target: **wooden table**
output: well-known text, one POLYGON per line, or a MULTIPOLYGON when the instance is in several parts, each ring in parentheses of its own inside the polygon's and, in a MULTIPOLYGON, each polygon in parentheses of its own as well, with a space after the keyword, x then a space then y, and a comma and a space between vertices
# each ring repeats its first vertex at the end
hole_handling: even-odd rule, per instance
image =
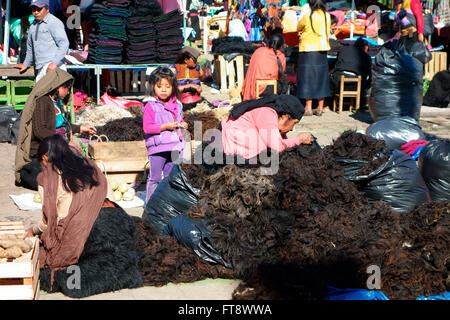
POLYGON ((12 64, 0 64, 0 77, 5 78, 35 78, 34 67, 32 67, 28 68, 25 72, 21 73, 20 74, 19 69, 14 68, 12 64))

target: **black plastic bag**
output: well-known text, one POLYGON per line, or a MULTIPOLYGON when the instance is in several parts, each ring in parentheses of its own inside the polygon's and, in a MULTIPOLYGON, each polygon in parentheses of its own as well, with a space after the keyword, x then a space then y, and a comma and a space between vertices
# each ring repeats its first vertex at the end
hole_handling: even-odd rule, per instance
POLYGON ((416 163, 409 155, 394 149, 386 162, 368 175, 361 176, 357 173, 367 162, 362 160, 340 159, 335 160, 344 167, 345 172, 345 176, 348 180, 357 184, 359 190, 363 191, 367 196, 370 203, 377 201, 382 199, 394 209, 397 213, 407 213, 416 206, 430 200, 428 189, 416 165, 416 163))
POLYGON ((424 37, 427 37, 433 34, 435 27, 433 21, 433 17, 431 13, 424 13, 423 16, 423 25, 424 25, 423 29, 423 33, 424 37))
POLYGON ((169 221, 164 232, 176 238, 178 242, 188 248, 192 249, 197 256, 206 261, 213 263, 218 263, 230 269, 231 265, 225 261, 215 249, 212 238, 210 238, 210 230, 207 225, 207 221, 204 219, 193 219, 188 215, 183 213, 169 221))
POLYGON ((406 52, 401 52, 393 48, 391 49, 384 46, 379 51, 372 66, 372 89, 369 110, 374 121, 376 122, 383 119, 395 116, 397 117, 410 116, 419 122, 423 96, 423 64, 418 60, 406 52))
POLYGON ((409 39, 408 40, 404 37, 402 37, 394 43, 394 48, 399 51, 410 55, 419 61, 420 63, 425 64, 432 60, 432 56, 431 53, 425 45, 424 42, 416 41, 409 39))
POLYGON ((450 201, 450 140, 446 139, 435 139, 437 140, 430 141, 421 151, 418 161, 419 170, 429 190, 432 201, 450 201))
POLYGON ((17 120, 19 116, 12 105, 8 105, 6 106, 0 106, 0 142, 11 142, 12 139, 11 134, 11 128, 16 120, 17 120))
POLYGON ((22 116, 22 112, 20 112, 16 120, 14 120, 11 124, 9 128, 9 133, 11 141, 11 143, 16 145, 19 137, 20 121, 22 116))
POLYGON ((403 117, 394 117, 381 120, 369 126, 366 132, 368 136, 375 138, 379 140, 384 140, 389 150, 398 149, 407 142, 414 140, 425 140, 425 136, 419 123, 414 119, 408 116, 403 117))
POLYGON ((195 188, 190 184, 186 175, 179 165, 175 164, 172 169, 169 176, 165 178, 161 181, 148 201, 144 210, 143 217, 142 216, 144 223, 150 227, 154 227, 159 234, 164 234, 164 228, 171 219, 186 211, 192 206, 197 203, 200 189, 195 188))

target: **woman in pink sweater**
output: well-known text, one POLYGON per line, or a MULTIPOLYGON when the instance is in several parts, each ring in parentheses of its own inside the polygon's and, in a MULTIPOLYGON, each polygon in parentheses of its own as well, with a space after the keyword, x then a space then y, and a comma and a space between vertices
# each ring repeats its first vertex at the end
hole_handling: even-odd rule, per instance
POLYGON ((227 155, 237 155, 241 156, 247 160, 256 157, 262 152, 269 148, 280 152, 287 148, 293 147, 302 144, 311 144, 314 140, 313 136, 307 132, 302 132, 292 138, 287 138, 286 134, 293 129, 294 125, 299 122, 304 113, 304 107, 296 97, 291 95, 272 95, 267 97, 255 100, 248 100, 234 106, 229 118, 225 119, 221 122, 223 153, 227 155))

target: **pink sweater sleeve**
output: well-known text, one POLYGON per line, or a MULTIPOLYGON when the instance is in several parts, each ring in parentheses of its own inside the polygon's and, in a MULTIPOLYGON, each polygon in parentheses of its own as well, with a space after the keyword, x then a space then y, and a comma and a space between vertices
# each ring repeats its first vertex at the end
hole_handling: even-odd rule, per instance
POLYGON ((148 102, 145 106, 143 113, 144 113, 143 120, 143 129, 144 133, 149 134, 159 134, 161 131, 161 125, 159 124, 155 124, 155 114, 150 102, 148 102))
POLYGON ((411 9, 413 13, 416 18, 417 24, 417 32, 418 34, 422 33, 423 35, 423 30, 424 24, 423 19, 422 6, 421 2, 418 0, 412 0, 411 3, 411 9))
POLYGON ((268 107, 258 108, 250 111, 254 113, 255 124, 258 129, 259 135, 267 147, 276 150, 280 152, 287 148, 293 147, 299 144, 299 140, 295 137, 291 138, 283 138, 278 129, 278 116, 275 110, 268 107))

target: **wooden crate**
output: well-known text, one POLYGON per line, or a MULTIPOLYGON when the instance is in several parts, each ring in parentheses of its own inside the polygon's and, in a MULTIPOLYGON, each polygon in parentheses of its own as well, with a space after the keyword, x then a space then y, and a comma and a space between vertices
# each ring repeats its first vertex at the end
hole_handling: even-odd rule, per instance
POLYGON ((109 182, 113 179, 120 183, 136 183, 144 176, 145 172, 148 168, 148 155, 144 140, 139 141, 115 142, 96 142, 88 144, 88 154, 96 163, 106 176, 109 182))
MULTIPOLYGON (((7 300, 28 299, 30 300, 37 299, 39 290, 39 242, 38 238, 34 237, 29 240, 33 241, 33 248, 27 253, 16 259, 0 259, 0 300, 7 300)), ((0 234, 11 234, 24 235, 25 231, 22 222, 0 222, 0 234)))
POLYGON ((25 230, 22 221, 6 221, 4 222, 0 222, 0 234, 10 234, 23 235, 25 234, 25 230))
POLYGON ((94 160, 98 166, 106 176, 109 183, 113 179, 120 183, 135 183, 139 181, 143 176, 145 172, 149 167, 149 163, 148 159, 139 159, 117 160, 94 160))
POLYGON ((220 86, 220 92, 224 93, 228 91, 233 88, 238 88, 240 92, 244 82, 244 67, 243 56, 238 56, 228 61, 221 55, 214 55, 214 68, 215 76, 216 80, 220 86))
POLYGON ((144 159, 148 159, 147 149, 145 143, 145 139, 140 141, 109 142, 94 142, 88 143, 88 153, 91 158, 95 160, 101 160, 105 161, 127 159, 135 159, 139 160, 144 159))
POLYGON ((39 293, 39 263, 37 263, 34 273, 32 277, 22 278, 0 278, 0 300, 37 300, 39 293))

